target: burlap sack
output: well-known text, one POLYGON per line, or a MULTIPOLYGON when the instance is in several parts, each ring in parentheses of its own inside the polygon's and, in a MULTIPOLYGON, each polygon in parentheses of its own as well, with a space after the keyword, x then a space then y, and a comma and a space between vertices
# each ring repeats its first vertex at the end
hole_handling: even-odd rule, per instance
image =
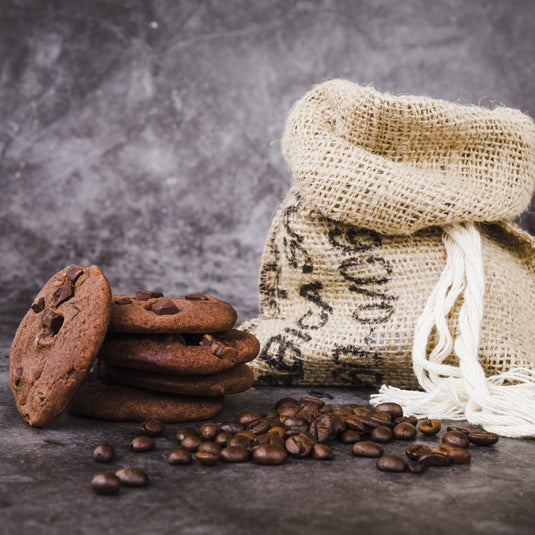
MULTIPOLYGON (((240 327, 255 334, 261 342, 261 354, 252 364, 258 384, 379 386, 384 383, 409 388, 418 387, 411 361, 415 325, 446 264, 442 225, 463 222, 477 222, 480 233, 485 279, 484 309, 479 346, 479 359, 487 376, 521 366, 535 371, 535 240, 509 221, 525 210, 531 197, 535 175, 535 127, 531 119, 517 110, 500 107, 493 110, 422 97, 394 96, 339 79, 318 85, 296 103, 289 114, 281 146, 295 181, 273 219, 262 258, 259 286, 261 315, 240 327)), ((452 335, 456 335, 459 302, 447 319, 452 335)))

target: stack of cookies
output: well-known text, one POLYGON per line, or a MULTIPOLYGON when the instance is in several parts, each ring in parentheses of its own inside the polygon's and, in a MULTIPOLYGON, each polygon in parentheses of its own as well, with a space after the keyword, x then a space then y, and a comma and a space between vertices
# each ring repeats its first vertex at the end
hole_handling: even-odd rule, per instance
POLYGON ((225 395, 241 392, 253 386, 254 375, 246 363, 257 356, 259 349, 258 340, 251 334, 233 329, 238 314, 230 305, 207 294, 190 294, 182 298, 169 298, 158 292, 138 290, 135 295, 112 295, 108 282, 98 267, 85 268, 71 266, 55 274, 40 292, 17 330, 10 357, 10 379, 17 407, 27 422, 33 425, 45 425, 56 419, 67 406, 74 413, 101 419, 142 421, 154 418, 166 423, 201 420, 213 417, 221 410, 225 395))

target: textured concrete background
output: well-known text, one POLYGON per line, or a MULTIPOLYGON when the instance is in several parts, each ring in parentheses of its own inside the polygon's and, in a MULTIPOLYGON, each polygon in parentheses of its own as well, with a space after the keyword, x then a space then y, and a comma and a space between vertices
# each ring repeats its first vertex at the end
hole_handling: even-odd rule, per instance
MULTIPOLYGON (((338 76, 396 93, 422 94, 470 103, 490 104, 497 101, 535 116, 535 3, 530 0, 442 0, 438 2, 373 0, 230 0, 14 1, 0 1, 0 148, 1 312, 9 314, 0 326, 4 335, 11 336, 32 298, 49 276, 69 263, 101 265, 115 291, 128 293, 140 287, 163 290, 169 295, 180 295, 186 291, 207 291, 233 303, 243 321, 257 312, 257 271, 271 216, 292 181, 278 145, 289 107, 314 84, 338 76)), ((535 219, 527 213, 520 224, 535 232, 535 219)))

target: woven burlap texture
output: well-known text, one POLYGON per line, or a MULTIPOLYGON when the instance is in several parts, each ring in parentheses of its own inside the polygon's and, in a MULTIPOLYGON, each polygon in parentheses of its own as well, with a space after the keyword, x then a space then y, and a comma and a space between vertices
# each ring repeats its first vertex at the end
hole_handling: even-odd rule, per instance
MULTIPOLYGON (((481 330, 480 361, 488 376, 520 365, 535 370, 535 250, 533 238, 508 221, 522 213, 531 199, 535 174, 535 126, 530 118, 518 111, 499 106, 493 110, 422 97, 389 95, 341 79, 319 84, 293 106, 288 118, 281 145, 295 182, 274 217, 262 257, 259 286, 260 316, 240 326, 259 337, 262 352, 252 364, 258 384, 350 385, 418 387, 411 361, 414 326, 444 267, 445 253, 440 225, 461 222, 477 222, 481 233, 485 278, 485 310, 481 330)), ((453 337, 456 333, 458 305, 448 320, 453 337)))

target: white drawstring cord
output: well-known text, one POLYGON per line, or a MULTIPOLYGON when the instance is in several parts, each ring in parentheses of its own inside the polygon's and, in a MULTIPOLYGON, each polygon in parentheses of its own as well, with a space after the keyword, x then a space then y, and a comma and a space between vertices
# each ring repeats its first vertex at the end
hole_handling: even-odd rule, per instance
POLYGON ((478 356, 480 330, 484 307, 483 299, 485 287, 480 234, 473 223, 445 225, 443 237, 447 255, 446 265, 416 324, 412 355, 414 372, 423 391, 405 390, 385 385, 369 399, 373 405, 386 401, 394 401, 403 406, 405 413, 417 416, 457 420, 466 419, 469 423, 483 426, 487 431, 510 437, 535 437, 535 372, 525 368, 516 368, 500 374, 486 378, 478 356), (459 334, 454 343, 447 325, 447 317, 461 295, 464 299, 459 312, 459 334), (432 328, 436 329, 438 342, 428 356, 426 351, 432 328), (444 360, 453 352, 458 359, 458 366, 444 364, 444 360))

